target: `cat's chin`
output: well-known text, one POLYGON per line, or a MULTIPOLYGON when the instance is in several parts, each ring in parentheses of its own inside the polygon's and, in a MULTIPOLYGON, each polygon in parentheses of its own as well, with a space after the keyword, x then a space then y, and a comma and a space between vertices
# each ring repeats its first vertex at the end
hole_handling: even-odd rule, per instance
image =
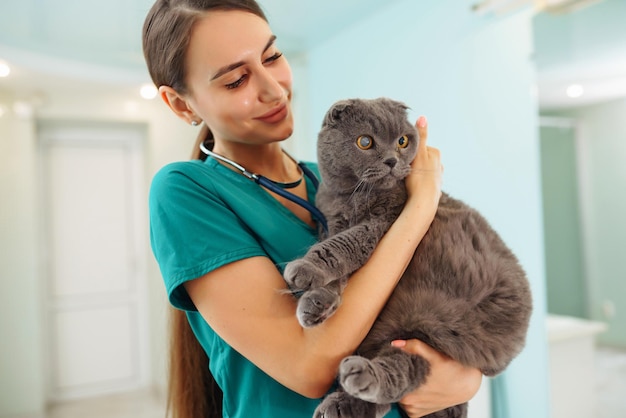
POLYGON ((403 181, 403 179, 398 179, 394 177, 390 176, 385 176, 377 181, 375 184, 375 189, 380 190, 388 190, 397 188, 399 183, 403 181))

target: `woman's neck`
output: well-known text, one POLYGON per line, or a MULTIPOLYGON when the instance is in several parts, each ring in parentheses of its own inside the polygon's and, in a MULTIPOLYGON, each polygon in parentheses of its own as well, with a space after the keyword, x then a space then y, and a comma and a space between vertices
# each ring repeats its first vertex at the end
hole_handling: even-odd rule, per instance
POLYGON ((296 163, 288 156, 283 151, 279 143, 266 144, 262 145, 246 145, 230 143, 226 144, 220 142, 216 142, 213 151, 218 154, 235 162, 251 172, 262 175, 277 182, 286 182, 295 181, 301 174, 300 170, 296 163))

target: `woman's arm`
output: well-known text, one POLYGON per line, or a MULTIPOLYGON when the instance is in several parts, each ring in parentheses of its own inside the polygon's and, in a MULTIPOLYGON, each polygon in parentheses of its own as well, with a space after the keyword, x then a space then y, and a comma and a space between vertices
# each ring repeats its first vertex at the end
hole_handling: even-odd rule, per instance
POLYGON ((354 351, 365 337, 411 259, 416 248, 432 222, 440 194, 441 170, 438 151, 427 146, 424 134, 411 174, 407 180, 409 198, 402 213, 380 242, 369 261, 352 275, 344 292, 342 304, 333 316, 315 328, 302 328, 297 320, 295 300, 283 291, 287 288, 282 276, 270 260, 264 257, 254 257, 229 264, 185 284, 185 288, 202 316, 227 343, 279 382, 302 395, 315 398, 323 396, 334 381, 339 362, 354 351))

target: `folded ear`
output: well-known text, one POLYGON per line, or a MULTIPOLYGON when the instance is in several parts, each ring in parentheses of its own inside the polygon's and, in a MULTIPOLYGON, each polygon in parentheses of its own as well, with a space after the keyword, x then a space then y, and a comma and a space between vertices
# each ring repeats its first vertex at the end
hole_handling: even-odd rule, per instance
POLYGON ((323 126, 333 125, 337 121, 341 120, 346 111, 349 110, 354 100, 341 100, 336 102, 335 102, 327 112, 323 122, 323 126))
POLYGON ((406 112, 411 108, 408 106, 404 103, 403 102, 384 97, 379 99, 383 103, 388 107, 397 109, 399 111, 407 113, 406 112))

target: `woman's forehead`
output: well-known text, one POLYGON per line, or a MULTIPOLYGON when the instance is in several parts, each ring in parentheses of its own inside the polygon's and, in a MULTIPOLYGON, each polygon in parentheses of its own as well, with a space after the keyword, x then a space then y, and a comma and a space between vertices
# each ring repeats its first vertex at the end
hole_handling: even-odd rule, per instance
POLYGON ((198 58, 215 68, 242 60, 251 55, 255 57, 262 53, 272 35, 271 29, 265 20, 258 16, 248 12, 240 11, 212 11, 196 23, 192 33, 188 52, 191 59, 198 58))

